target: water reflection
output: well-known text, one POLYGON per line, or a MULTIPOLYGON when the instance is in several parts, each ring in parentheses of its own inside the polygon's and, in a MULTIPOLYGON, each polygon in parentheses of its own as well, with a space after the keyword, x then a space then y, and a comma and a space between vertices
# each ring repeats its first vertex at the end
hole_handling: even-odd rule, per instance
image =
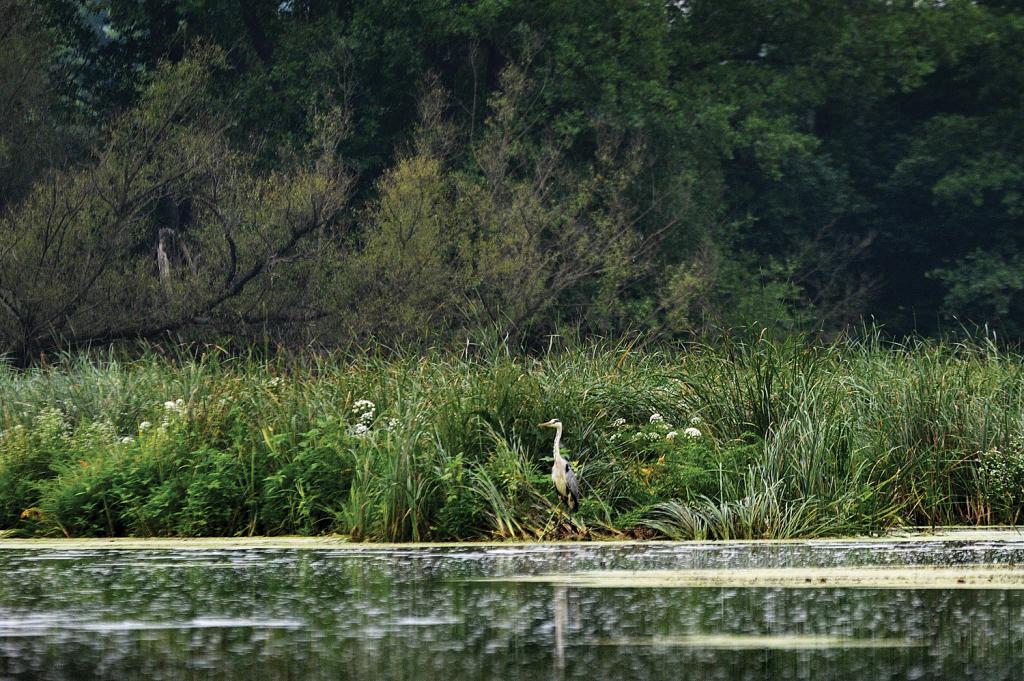
POLYGON ((553 611, 554 633, 554 680, 561 681, 565 678, 565 631, 568 619, 567 590, 566 585, 554 585, 553 611))
POLYGON ((837 542, 817 545, 595 545, 516 548, 384 549, 370 546, 356 550, 125 550, 65 551, 11 550, 0 553, 0 679, 569 679, 862 679, 867 678, 1014 679, 1024 663, 1024 591, 801 588, 587 588, 566 584, 477 581, 482 577, 618 569, 698 569, 791 566, 1005 564, 1024 562, 1024 543, 964 542, 852 545, 837 542))

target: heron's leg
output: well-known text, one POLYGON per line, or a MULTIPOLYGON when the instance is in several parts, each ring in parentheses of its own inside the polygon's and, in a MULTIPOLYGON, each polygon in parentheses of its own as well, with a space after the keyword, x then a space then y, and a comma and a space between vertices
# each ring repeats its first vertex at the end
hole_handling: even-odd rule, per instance
POLYGON ((558 505, 557 512, 561 516, 564 527, 571 532, 578 534, 587 534, 589 531, 587 526, 581 521, 579 521, 572 513, 579 510, 578 501, 576 502, 575 509, 572 508, 568 497, 561 500, 562 503, 558 505), (565 508, 561 505, 565 503, 565 508))
POLYGON ((570 532, 575 532, 579 529, 571 514, 571 509, 568 508, 568 502, 566 498, 561 498, 559 503, 554 510, 558 514, 560 523, 564 529, 570 532))

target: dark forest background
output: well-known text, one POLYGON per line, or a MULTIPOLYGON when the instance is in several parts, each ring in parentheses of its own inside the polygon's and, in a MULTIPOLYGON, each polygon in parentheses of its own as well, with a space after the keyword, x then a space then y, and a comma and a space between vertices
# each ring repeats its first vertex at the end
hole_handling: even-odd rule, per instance
POLYGON ((0 0, 0 352, 22 363, 56 348, 138 339, 241 340, 300 346, 406 346, 495 334, 532 344, 561 329, 608 336, 635 330, 666 338, 748 326, 831 333, 873 322, 895 335, 986 325, 1006 338, 1024 335, 1024 2, 952 0, 545 0, 0 0))

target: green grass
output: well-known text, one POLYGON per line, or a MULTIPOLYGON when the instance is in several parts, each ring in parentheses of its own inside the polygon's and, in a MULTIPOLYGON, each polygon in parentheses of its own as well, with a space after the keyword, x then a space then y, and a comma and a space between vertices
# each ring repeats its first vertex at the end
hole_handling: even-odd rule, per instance
POLYGON ((330 355, 231 356, 214 347, 169 356, 153 350, 129 361, 115 354, 66 356, 44 367, 20 371, 0 365, 0 527, 22 535, 93 536, 217 536, 344 533, 360 539, 393 541, 653 535, 677 538, 786 538, 877 532, 892 526, 1017 523, 1024 503, 1024 384, 1020 356, 985 341, 886 343, 874 337, 818 345, 800 340, 731 342, 653 350, 597 343, 537 356, 519 356, 500 347, 477 356, 437 353, 386 358, 330 355), (578 514, 565 515, 548 476, 552 433, 535 426, 554 416, 566 423, 565 453, 577 469, 584 495, 578 514))

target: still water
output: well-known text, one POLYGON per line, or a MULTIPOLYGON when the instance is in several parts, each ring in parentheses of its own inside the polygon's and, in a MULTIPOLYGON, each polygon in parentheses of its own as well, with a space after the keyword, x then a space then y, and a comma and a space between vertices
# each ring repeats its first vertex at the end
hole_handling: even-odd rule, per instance
POLYGON ((597 587, 566 582, 517 582, 516 576, 573 574, 609 570, 694 570, 781 567, 1024 565, 1024 538, 1015 533, 1004 541, 820 542, 805 544, 608 544, 380 548, 370 545, 304 549, 260 548, 210 549, 0 549, 0 679, 587 679, 757 679, 1024 679, 1024 588, 671 587, 646 584, 597 587))

